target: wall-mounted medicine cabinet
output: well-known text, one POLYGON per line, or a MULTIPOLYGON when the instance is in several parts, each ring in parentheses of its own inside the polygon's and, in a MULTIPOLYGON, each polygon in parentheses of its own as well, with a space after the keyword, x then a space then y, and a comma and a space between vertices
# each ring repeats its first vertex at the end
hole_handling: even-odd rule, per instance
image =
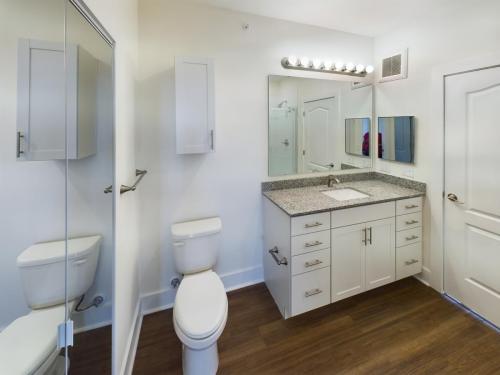
POLYGON ((75 45, 66 45, 66 61, 64 59, 64 44, 37 40, 20 39, 18 43, 18 97, 17 120, 17 159, 37 161, 66 159, 66 151, 65 142, 68 137, 67 153, 68 159, 80 159, 93 155, 97 152, 97 110, 98 60, 83 48, 75 45))
POLYGON ((177 154, 193 154, 206 153, 215 151, 215 119, 214 96, 214 66, 212 60, 205 58, 175 57, 175 85, 176 119, 176 150, 177 154))

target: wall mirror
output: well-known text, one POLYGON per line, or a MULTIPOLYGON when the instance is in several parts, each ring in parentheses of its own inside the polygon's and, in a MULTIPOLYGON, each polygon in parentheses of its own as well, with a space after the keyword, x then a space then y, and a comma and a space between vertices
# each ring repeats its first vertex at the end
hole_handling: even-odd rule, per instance
POLYGON ((372 164, 371 140, 372 86, 353 87, 352 82, 346 81, 326 80, 274 75, 270 75, 268 82, 269 91, 268 134, 268 168, 269 176, 277 176, 346 170, 351 169, 371 168, 372 164))
POLYGON ((405 163, 413 163, 414 159, 414 116, 400 116, 396 117, 378 117, 379 147, 378 157, 385 160, 402 162, 405 163))

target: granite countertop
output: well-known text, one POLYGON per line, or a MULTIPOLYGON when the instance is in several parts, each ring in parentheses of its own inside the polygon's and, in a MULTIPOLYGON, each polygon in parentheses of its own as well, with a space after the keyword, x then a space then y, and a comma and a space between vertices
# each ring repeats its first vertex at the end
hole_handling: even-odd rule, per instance
POLYGON ((383 181, 379 179, 369 179, 365 180, 344 182, 336 184, 331 189, 326 185, 319 185, 277 190, 263 191, 263 195, 268 198, 290 216, 300 216, 308 214, 323 212, 385 202, 415 197, 425 196, 425 192, 396 184, 383 181), (350 200, 338 201, 321 193, 326 190, 342 189, 344 188, 350 188, 369 195, 369 198, 365 198, 350 200))

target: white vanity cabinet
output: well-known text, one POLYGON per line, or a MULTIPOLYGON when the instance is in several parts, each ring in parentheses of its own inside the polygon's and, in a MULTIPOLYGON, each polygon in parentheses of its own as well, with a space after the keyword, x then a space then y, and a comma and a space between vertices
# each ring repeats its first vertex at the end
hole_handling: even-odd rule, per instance
POLYGON ((308 311, 421 272, 421 214, 422 198, 412 198, 295 217, 291 217, 268 199, 264 198, 264 276, 266 284, 285 319, 308 311))

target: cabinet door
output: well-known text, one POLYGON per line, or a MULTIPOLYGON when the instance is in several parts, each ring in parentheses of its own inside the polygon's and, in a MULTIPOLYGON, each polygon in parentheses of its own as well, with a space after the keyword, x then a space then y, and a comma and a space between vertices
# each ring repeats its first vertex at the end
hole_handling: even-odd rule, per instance
POLYGON ((395 217, 366 223, 367 236, 366 255, 366 291, 389 283, 395 281, 395 217))
POLYGON ((176 123, 176 146, 177 154, 184 154, 205 153, 214 151, 215 147, 214 108, 214 72, 212 60, 207 59, 177 57, 175 61, 176 123))
POLYGON ((332 302, 338 301, 345 298, 361 293, 365 290, 365 223, 333 229, 331 230, 331 249, 332 253, 331 260, 331 283, 332 281, 331 292, 332 302))

